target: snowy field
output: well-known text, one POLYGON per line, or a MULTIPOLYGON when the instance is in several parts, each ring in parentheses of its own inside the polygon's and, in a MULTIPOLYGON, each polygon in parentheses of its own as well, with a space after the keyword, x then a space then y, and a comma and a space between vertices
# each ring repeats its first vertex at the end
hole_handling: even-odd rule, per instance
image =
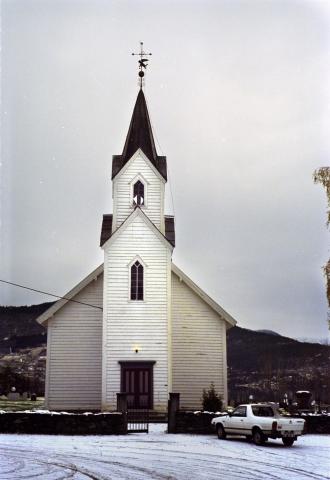
POLYGON ((18 480, 27 479, 50 480, 79 479, 110 480, 204 480, 221 479, 225 480, 248 479, 291 480, 330 479, 330 435, 307 435, 302 437, 290 448, 285 448, 280 441, 271 441, 264 447, 257 447, 243 439, 218 440, 215 435, 169 435, 165 433, 165 425, 152 425, 150 434, 130 434, 126 436, 74 436, 22 435, 0 434, 0 480, 18 480))

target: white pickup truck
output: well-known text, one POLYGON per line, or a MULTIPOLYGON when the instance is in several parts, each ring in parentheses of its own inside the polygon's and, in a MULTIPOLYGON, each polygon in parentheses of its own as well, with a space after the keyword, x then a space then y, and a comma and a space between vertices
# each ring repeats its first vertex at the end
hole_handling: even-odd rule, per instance
POLYGON ((245 436, 248 440, 252 439, 256 445, 262 445, 270 438, 281 438, 284 446, 292 446, 297 437, 303 433, 305 420, 298 418, 288 418, 281 416, 277 409, 276 405, 270 404, 245 404, 237 407, 232 413, 222 416, 214 418, 211 422, 217 433, 219 439, 225 439, 227 434, 245 436))

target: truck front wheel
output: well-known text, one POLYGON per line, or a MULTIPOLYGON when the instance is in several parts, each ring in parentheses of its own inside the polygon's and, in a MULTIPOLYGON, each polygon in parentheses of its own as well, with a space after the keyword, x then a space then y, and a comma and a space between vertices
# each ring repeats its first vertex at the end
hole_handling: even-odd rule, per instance
POLYGON ((218 425, 217 426, 217 430, 216 428, 218 439, 225 439, 226 437, 226 433, 222 425, 220 424, 218 425))

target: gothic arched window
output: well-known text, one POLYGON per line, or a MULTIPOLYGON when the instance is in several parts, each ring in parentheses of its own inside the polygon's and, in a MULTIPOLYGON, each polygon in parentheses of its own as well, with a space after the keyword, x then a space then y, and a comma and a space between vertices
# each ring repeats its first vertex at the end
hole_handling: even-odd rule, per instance
POLYGON ((131 288, 130 299, 133 300, 143 300, 143 267, 139 261, 135 261, 133 265, 131 267, 131 288))
POLYGON ((144 184, 139 180, 134 184, 133 191, 133 204, 136 205, 140 206, 144 205, 144 184))

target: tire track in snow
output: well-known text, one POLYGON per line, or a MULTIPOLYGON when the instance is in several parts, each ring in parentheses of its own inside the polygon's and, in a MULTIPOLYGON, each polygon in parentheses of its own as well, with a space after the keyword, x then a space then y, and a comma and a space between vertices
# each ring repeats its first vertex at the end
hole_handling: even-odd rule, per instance
MULTIPOLYGON (((223 465, 224 463, 230 467, 227 473, 231 475, 236 468, 239 474, 241 466, 238 466, 237 463, 229 463, 228 460, 244 462, 245 471, 258 472, 264 476, 266 474, 268 479, 283 479, 283 470, 289 474, 297 474, 299 479, 325 480, 327 477, 308 471, 281 464, 278 460, 280 460, 278 453, 270 452, 268 449, 275 447, 276 451, 282 453, 287 451, 286 447, 276 444, 265 447, 256 447, 243 441, 243 444, 250 448, 255 454, 265 456, 270 455, 274 456, 273 462, 261 460, 243 458, 239 459, 235 456, 226 454, 222 456, 221 452, 216 454, 208 453, 206 457, 205 453, 193 454, 180 450, 180 446, 176 449, 166 449, 166 454, 170 454, 172 462, 174 457, 177 462, 179 459, 186 460, 186 453, 200 462, 209 464, 211 457, 213 462, 223 465), (255 467, 265 467, 265 470, 259 470, 255 467), (253 465, 247 468, 246 463, 253 465), (276 469, 280 473, 274 473, 276 469)), ((151 446, 146 453, 149 455, 162 453, 165 451, 158 445, 149 445, 156 442, 141 442, 151 446)), ((140 455, 144 455, 145 451, 147 445, 143 447, 135 446, 131 448, 129 444, 126 447, 126 456, 129 451, 131 455, 136 452, 140 455)), ((246 478, 246 472, 243 478, 246 478)))
POLYGON ((315 480, 324 480, 325 477, 307 472, 301 469, 279 465, 275 463, 245 459, 241 459, 239 463, 237 458, 232 456, 223 456, 196 454, 174 450, 166 450, 166 457, 159 458, 159 452, 165 453, 163 449, 157 448, 136 452, 136 446, 133 450, 128 447, 125 454, 126 460, 122 462, 115 460, 108 460, 88 457, 77 454, 71 454, 67 464, 66 455, 55 455, 60 458, 57 460, 50 458, 46 460, 39 458, 38 452, 23 451, 26 460, 22 461, 21 452, 6 448, 5 461, 16 459, 16 465, 12 465, 10 471, 1 469, 0 479, 7 480, 17 480, 25 478, 46 478, 57 480, 69 480, 79 475, 79 478, 87 478, 92 480, 127 479, 131 478, 135 480, 139 478, 154 480, 161 480, 195 478, 201 478, 203 470, 207 472, 206 479, 217 478, 220 474, 228 478, 246 479, 250 478, 255 480, 267 478, 271 480, 283 480, 283 472, 287 472, 286 478, 293 478, 292 473, 300 479, 311 478, 315 480), (144 468, 135 464, 131 465, 127 461, 135 462, 143 460, 146 464, 150 463, 150 453, 157 456, 160 470, 165 469, 168 473, 164 474, 154 469, 144 468), (76 465, 82 462, 93 463, 93 471, 100 465, 105 466, 109 473, 105 475, 94 472, 88 468, 76 465), (173 469, 174 462, 176 472, 169 474, 169 470, 173 469), (32 468, 34 466, 44 466, 43 470, 32 468), (282 471, 280 475, 276 473, 276 470, 282 471), (186 467, 188 459, 189 468, 186 467))
MULTIPOLYGON (((140 448, 133 447, 133 449, 128 445, 125 449, 125 462, 105 460, 96 457, 93 461, 100 464, 119 466, 126 472, 134 471, 136 476, 137 472, 143 472, 146 476, 142 478, 149 478, 153 480, 183 479, 190 478, 200 478, 199 476, 191 477, 192 474, 191 469, 186 469, 187 460, 194 463, 196 472, 196 467, 208 472, 206 478, 218 478, 218 467, 220 467, 221 473, 229 476, 226 478, 239 478, 264 479, 266 474, 268 479, 272 480, 283 480, 283 472, 290 474, 297 474, 297 480, 311 478, 315 480, 325 480, 324 476, 312 473, 304 470, 283 465, 277 463, 274 457, 275 463, 247 459, 245 458, 239 459, 233 456, 221 456, 213 454, 193 454, 190 452, 184 452, 177 450, 166 450, 166 457, 160 458, 158 455, 165 452, 160 448, 152 448, 147 451, 140 448), (129 465, 126 461, 140 462, 145 456, 145 462, 150 463, 150 454, 157 455, 157 459, 160 467, 163 466, 168 469, 172 466, 175 459, 175 466, 180 472, 170 476, 145 468, 138 467, 137 465, 129 465), (214 477, 210 477, 210 470, 215 470, 214 477), (210 463, 214 464, 210 469, 210 463), (261 470, 260 467, 266 467, 261 470), (233 477, 234 473, 237 477, 233 477)), ((90 458, 75 454, 74 456, 78 460, 90 461, 90 458)), ((295 478, 291 475, 285 475, 285 478, 295 478)), ((260 449, 256 449, 259 454, 264 452, 260 449)))
POLYGON ((70 455, 68 464, 65 460, 66 455, 54 455, 62 460, 49 459, 45 460, 36 456, 38 452, 23 450, 19 449, 3 448, 0 457, 0 480, 17 480, 25 478, 31 479, 39 477, 44 478, 52 478, 52 480, 67 480, 75 478, 77 473, 81 477, 93 480, 108 480, 113 478, 124 479, 135 479, 140 478, 154 480, 171 480, 173 477, 159 473, 153 470, 134 465, 130 467, 127 462, 109 461, 98 459, 91 459, 91 457, 82 456, 78 454, 70 455), (105 465, 109 471, 108 475, 96 473, 86 468, 77 465, 71 461, 73 457, 78 461, 90 462, 97 466, 99 464, 105 465), (4 472, 3 463, 9 461, 16 460, 11 469, 4 472), (41 466, 46 467, 44 470, 36 472, 32 466, 41 466), (19 460, 24 451, 25 461, 19 460), (55 470, 48 467, 56 467, 55 470))

